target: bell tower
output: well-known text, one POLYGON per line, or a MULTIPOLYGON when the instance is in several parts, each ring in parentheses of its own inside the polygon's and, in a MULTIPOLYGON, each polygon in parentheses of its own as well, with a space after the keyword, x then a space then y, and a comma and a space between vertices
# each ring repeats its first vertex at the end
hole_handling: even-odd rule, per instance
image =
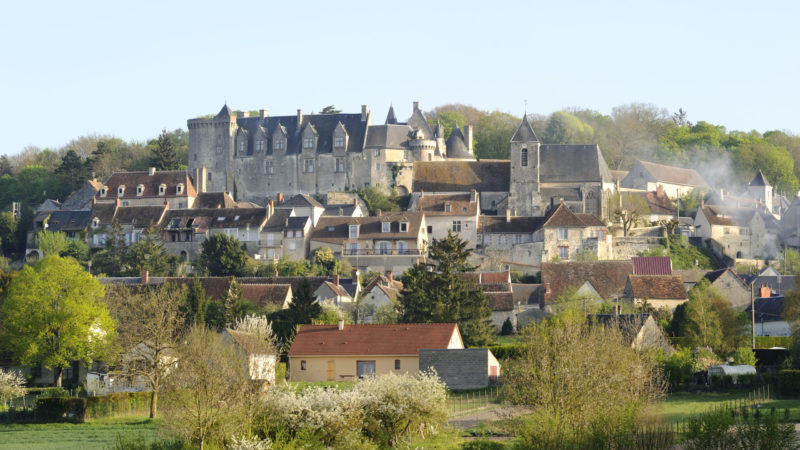
POLYGON ((539 216, 543 214, 540 192, 540 143, 531 126, 525 113, 521 122, 510 141, 510 164, 511 168, 510 199, 509 204, 512 210, 512 214, 520 216, 539 216))

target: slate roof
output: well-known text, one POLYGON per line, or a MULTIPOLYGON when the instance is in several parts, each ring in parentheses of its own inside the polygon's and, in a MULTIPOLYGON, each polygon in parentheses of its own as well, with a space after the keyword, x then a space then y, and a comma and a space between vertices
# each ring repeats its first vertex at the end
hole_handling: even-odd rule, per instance
POLYGON ((150 223, 159 224, 168 208, 165 204, 160 206, 122 206, 118 207, 114 216, 114 220, 117 221, 122 225, 131 225, 135 227, 148 227, 150 223))
POLYGON ((670 258, 665 256, 655 256, 651 257, 632 257, 631 259, 633 266, 633 274, 638 275, 672 275, 672 264, 670 258))
POLYGON ((275 206, 275 208, 298 207, 313 207, 324 208, 324 206, 319 202, 311 196, 307 194, 298 194, 291 197, 281 204, 275 206))
POLYGON ((458 159, 474 159, 474 157, 469 150, 463 134, 456 123, 446 143, 446 154, 447 158, 458 159))
POLYGON ((311 221, 309 217, 303 216, 298 217, 296 216, 292 216, 287 219, 284 229, 288 229, 299 230, 305 229, 306 225, 311 221))
POLYGON ((484 233, 532 233, 541 227, 546 219, 545 217, 527 216, 516 216, 510 217, 508 222, 504 216, 493 216, 481 215, 479 219, 480 225, 480 231, 484 233))
POLYGON ((282 231, 287 224, 292 211, 291 209, 279 209, 275 208, 273 213, 268 219, 263 229, 264 231, 277 232, 282 231))
POLYGON ((390 105, 390 106, 385 123, 388 124, 397 124, 398 122, 394 109, 392 105, 390 105))
POLYGON ((756 291, 765 283, 769 286, 771 290, 779 295, 783 295, 790 291, 795 290, 797 278, 796 276, 780 276, 780 284, 778 281, 778 276, 756 276, 756 277, 744 275, 742 277, 746 282, 748 286, 755 283, 756 291))
POLYGON ((365 148, 379 148, 402 149, 409 149, 408 141, 413 130, 408 125, 402 124, 387 124, 385 125, 373 125, 368 128, 366 137, 365 148))
POLYGON ((474 216, 478 214, 478 207, 477 196, 475 202, 470 202, 471 194, 467 193, 463 194, 426 194, 419 197, 416 202, 415 211, 423 211, 427 216, 437 215, 456 215, 461 216, 465 215, 474 216), (446 206, 449 202, 450 208, 448 213, 446 206))
POLYGON ((127 199, 162 197, 167 198, 196 196, 196 192, 190 177, 186 171, 157 171, 151 176, 147 170, 142 172, 116 172, 107 179, 104 184, 108 189, 106 197, 101 197, 99 191, 96 196, 99 199, 113 199, 118 197, 117 193, 118 186, 125 185, 124 195, 118 198, 127 199), (137 188, 140 184, 144 185, 144 191, 141 196, 137 196, 137 188), (183 194, 177 194, 177 186, 180 182, 184 185, 183 194), (159 187, 163 183, 166 187, 164 195, 159 195, 159 187))
POLYGON ((671 184, 691 186, 699 186, 708 187, 708 184, 696 170, 664 165, 640 160, 639 164, 657 181, 671 184))
POLYGON ((237 208, 235 209, 221 209, 207 210, 213 219, 208 225, 212 228, 237 228, 249 226, 253 228, 257 228, 263 225, 267 220, 265 208, 237 208))
POLYGON ((266 154, 272 154, 276 152, 291 154, 297 154, 302 153, 302 130, 307 126, 311 125, 317 134, 317 144, 316 153, 333 153, 333 133, 340 121, 348 135, 346 152, 361 152, 364 147, 367 126, 367 122, 361 120, 361 114, 337 113, 339 114, 310 114, 302 116, 302 122, 298 127, 297 116, 278 116, 262 118, 257 116, 236 118, 237 125, 242 129, 247 131, 248 140, 247 155, 253 155, 255 147, 255 134, 262 128, 267 136, 266 143, 266 154), (280 126, 285 132, 287 137, 286 147, 281 150, 273 149, 274 143, 273 135, 280 126))
POLYGON ((269 304, 276 305, 282 309, 287 298, 291 300, 292 291, 290 284, 269 284, 265 283, 259 284, 239 283, 242 290, 242 297, 252 302, 262 308, 269 304))
POLYGON ((538 139, 528 120, 527 114, 524 114, 521 122, 511 139, 511 142, 521 142, 538 141, 538 139))
POLYGON ((87 227, 91 221, 91 210, 68 210, 66 211, 53 211, 50 215, 47 221, 47 230, 54 232, 58 231, 71 232, 81 231, 87 228, 87 227))
POLYGON ((65 200, 61 206, 61 209, 65 210, 86 209, 91 208, 91 202, 99 190, 102 186, 102 182, 95 180, 88 180, 81 184, 81 187, 74 192, 65 200))
POLYGON ((508 192, 510 187, 510 162, 506 160, 484 160, 480 161, 422 161, 413 163, 413 192, 468 192, 474 189, 479 192, 508 192))
POLYGON ((771 186, 764 176, 761 170, 758 171, 758 172, 749 183, 750 186, 771 186))
MULTIPOLYGON (((784 300, 784 296, 778 296, 774 297, 758 298, 754 299, 755 313, 755 318, 756 322, 768 322, 783 321, 784 300)), ((748 317, 751 317, 752 306, 748 305, 745 310, 748 317)))
POLYGON ((307 279, 312 288, 312 291, 316 291, 325 281, 329 281, 333 278, 318 276, 307 277, 293 276, 279 276, 275 277, 241 277, 236 280, 242 284, 277 284, 290 285, 293 293, 298 291, 303 279, 307 279))
POLYGON ((628 261, 601 261, 542 263, 541 271, 542 275, 542 282, 546 290, 549 286, 550 293, 545 295, 545 301, 549 302, 560 296, 567 287, 580 287, 587 281, 591 283, 594 288, 602 298, 608 300, 622 297, 628 276, 632 273, 632 263, 628 261))
POLYGON ((227 208, 237 208, 237 203, 228 193, 222 192, 205 192, 203 193, 199 193, 193 202, 192 209, 204 209, 227 208))
POLYGON ((747 226, 748 222, 752 219, 756 211, 752 209, 736 208, 714 205, 704 205, 701 208, 705 216, 711 225, 732 226, 747 226))
POLYGON ((542 144, 540 148, 540 183, 590 182, 613 181, 598 144, 586 145, 542 144))
POLYGON ((354 213, 356 208, 354 204, 350 203, 351 204, 328 204, 324 206, 325 209, 322 215, 325 216, 352 216, 354 213))
POLYGON ((747 287, 745 281, 737 274, 729 268, 725 268, 709 272, 704 275, 704 278, 708 279, 710 283, 714 284, 713 283, 727 272, 730 272, 733 277, 740 282, 743 286, 747 287))
POLYGON ((116 203, 96 203, 92 208, 91 213, 91 217, 99 220, 99 225, 108 225, 112 223, 117 207, 116 203))
POLYGON ((394 239, 411 240, 417 239, 424 214, 419 212, 397 212, 395 213, 384 213, 380 216, 356 217, 321 217, 314 229, 311 240, 340 244, 344 241, 349 239, 349 225, 360 224, 358 240, 390 240, 394 239), (408 222, 408 232, 399 232, 400 222, 408 222), (382 222, 390 222, 390 232, 382 232, 382 222))
POLYGON ((288 353, 290 357, 303 356, 373 355, 417 355, 420 349, 446 349, 454 333, 458 333, 457 324, 424 323, 426 324, 364 324, 356 325, 346 324, 343 330, 339 330, 337 325, 301 325, 288 353))
POLYGON ((513 283, 512 286, 513 301, 515 306, 518 302, 523 305, 538 304, 539 302, 540 291, 542 284, 531 284, 513 283))
POLYGON ((671 299, 682 300, 688 298, 681 276, 636 275, 629 275, 629 282, 631 286, 633 298, 638 299, 649 299, 653 300, 660 299, 671 299))

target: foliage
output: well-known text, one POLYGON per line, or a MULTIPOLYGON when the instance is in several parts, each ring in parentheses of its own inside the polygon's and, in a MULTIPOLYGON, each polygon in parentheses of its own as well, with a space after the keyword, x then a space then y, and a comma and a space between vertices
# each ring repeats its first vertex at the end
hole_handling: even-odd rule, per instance
POLYGON ((175 352, 181 338, 185 321, 181 308, 181 303, 187 289, 168 283, 162 286, 146 288, 138 294, 123 287, 118 287, 108 292, 107 301, 118 324, 120 346, 123 352, 120 362, 123 374, 145 380, 152 392, 151 401, 150 418, 156 418, 159 397, 176 363, 175 352))
POLYGON ((18 243, 17 242, 17 238, 18 220, 16 219, 11 211, 0 212, 0 248, 4 255, 10 255, 17 250, 18 243))
POLYGON ((332 250, 327 245, 314 250, 311 255, 311 260, 314 266, 319 268, 318 270, 318 274, 328 276, 338 273, 338 261, 335 257, 332 250))
POLYGON ((671 390, 675 390, 693 380, 694 368, 694 361, 690 348, 681 348, 671 354, 664 359, 664 370, 671 390))
POLYGON ((385 194, 379 186, 370 186, 357 189, 356 193, 364 200, 370 215, 375 215, 379 209, 384 212, 393 211, 401 211, 405 209, 408 203, 408 197, 400 196, 395 193, 389 195, 385 194))
POLYGON ((511 320, 509 316, 502 324, 501 326, 500 335, 506 336, 509 335, 513 334, 513 325, 511 322, 511 320))
POLYGON ((341 319, 346 323, 352 323, 351 317, 335 305, 330 302, 321 303, 321 313, 313 320, 313 324, 320 325, 337 325, 341 319))
POLYGON ((216 233, 205 240, 202 244, 202 249, 200 260, 201 265, 209 276, 246 276, 248 255, 245 247, 236 238, 227 236, 223 233, 216 233))
POLYGON ((300 283, 297 290, 294 294, 289 309, 295 325, 304 324, 311 324, 313 320, 321 314, 322 310, 321 306, 317 303, 313 293, 313 289, 308 279, 304 278, 300 283))
POLYGON ((200 324, 206 323, 206 316, 211 300, 207 295, 198 277, 193 277, 191 281, 182 306, 183 314, 186 320, 187 325, 200 324))
POLYGON ((106 229, 103 248, 94 255, 92 266, 95 272, 105 274, 108 276, 121 276, 125 275, 128 268, 129 259, 127 255, 128 247, 123 232, 122 227, 118 221, 114 220, 110 228, 106 229))
POLYGON ((748 337, 747 320, 746 314, 732 308, 729 300, 710 284, 707 279, 703 279, 694 286, 689 292, 689 300, 684 307, 676 310, 669 328, 673 333, 687 337, 689 346, 697 346, 710 347, 723 356, 732 356, 738 347, 743 346, 748 337))
POLYGON ((643 406, 660 398, 665 388, 660 369, 654 359, 638 353, 626 343, 620 330, 614 327, 589 326, 582 317, 567 316, 539 323, 533 323, 523 330, 522 337, 524 342, 520 357, 507 363, 505 371, 506 391, 511 402, 532 407, 535 415, 523 432, 523 439, 528 445, 540 439, 553 444, 560 442, 581 442, 588 436, 596 435, 602 422, 607 422, 608 429, 602 432, 607 436, 623 434, 635 423, 643 406))
POLYGON ((733 358, 733 363, 737 365, 748 365, 755 366, 757 362, 756 358, 755 353, 750 347, 738 347, 735 351, 733 358))
POLYGON ((110 356, 111 348, 116 336, 116 325, 103 304, 104 288, 98 281, 80 267, 76 261, 55 256, 48 256, 32 267, 27 265, 12 279, 3 302, 0 306, 0 315, 3 319, 2 341, 4 348, 12 353, 19 364, 28 365, 41 364, 55 371, 57 386, 61 385, 62 370, 77 360, 88 362, 110 356))
POLYGON ((796 449, 800 447, 793 423, 781 423, 775 409, 771 409, 769 413, 758 415, 744 419, 742 424, 734 428, 734 440, 736 443, 736 448, 741 450, 758 449, 796 449))
MULTIPOLYGON (((351 433, 359 434, 374 446, 396 445, 408 436, 435 433, 447 420, 446 390, 443 383, 433 373, 421 373, 416 376, 390 373, 376 377, 369 377, 355 383, 351 389, 327 389, 320 387, 307 389, 301 392, 288 388, 280 388, 272 391, 264 412, 257 422, 262 434, 274 438, 284 430, 293 435, 311 435, 322 441, 324 445, 332 445, 351 433)), ((349 439, 359 440, 359 436, 350 435, 349 439)))
POLYGON ((778 372, 778 386, 782 395, 791 396, 800 396, 800 370, 785 369, 778 372))
POLYGON ((54 173, 57 177, 60 183, 60 198, 66 198, 71 193, 77 189, 87 180, 91 177, 91 166, 88 160, 84 162, 74 149, 69 149, 63 156, 61 160, 61 164, 55 169, 54 173))
POLYGON ((685 447, 688 450, 723 449, 733 448, 736 444, 735 435, 730 431, 736 421, 727 409, 719 409, 700 416, 690 417, 687 424, 688 429, 686 438, 685 447))
POLYGON ((598 255, 596 251, 587 248, 577 251, 575 255, 575 261, 598 261, 598 255))
POLYGON ((609 211, 614 222, 618 222, 623 228, 624 236, 628 236, 631 229, 636 227, 643 219, 643 217, 650 213, 649 207, 644 197, 636 193, 624 192, 617 192, 608 198, 609 206, 609 211))
MULTIPOLYGON (((668 255, 670 258, 674 269, 693 269, 697 268, 701 269, 712 270, 717 269, 718 265, 714 256, 710 249, 703 248, 690 245, 687 237, 680 235, 669 235, 668 255)), ((662 239, 662 243, 666 245, 666 240, 662 239)))
POLYGON ((320 111, 320 114, 338 114, 342 112, 342 110, 338 109, 333 105, 329 105, 325 107, 320 111))
POLYGON ((167 253, 165 244, 159 228, 156 224, 150 223, 141 235, 139 241, 134 243, 128 247, 127 252, 128 266, 128 274, 131 276, 137 276, 144 271, 148 271, 150 276, 164 276, 172 274, 174 266, 178 264, 178 258, 167 253))
POLYGON ((25 395, 24 384, 25 386, 25 380, 21 373, 15 370, 11 369, 8 370, 0 368, 0 404, 4 406, 7 400, 25 395))
POLYGON ((182 437, 202 447, 208 443, 222 444, 226 436, 240 434, 248 423, 248 398, 254 394, 246 372, 247 363, 245 357, 224 341, 221 335, 202 326, 194 326, 185 334, 185 339, 178 349, 181 370, 176 370, 171 378, 173 382, 168 398, 169 414, 165 415, 167 425, 182 437))
POLYGON ((176 170, 180 168, 180 163, 177 157, 177 151, 171 135, 164 128, 157 139, 148 143, 148 147, 151 152, 151 166, 159 170, 176 170))
POLYGON ((68 240, 66 236, 63 232, 52 232, 43 230, 37 233, 36 240, 38 247, 44 254, 44 256, 58 255, 66 250, 68 240))
POLYGON ((493 341, 494 330, 490 320, 491 314, 486 297, 474 279, 463 275, 476 269, 467 263, 472 250, 467 248, 467 243, 448 231, 448 236, 440 240, 434 239, 429 248, 430 266, 418 263, 406 272, 403 278, 403 289, 400 296, 399 319, 400 323, 457 323, 466 346, 487 345, 493 341), (428 271, 429 267, 436 271, 428 271))
POLYGON ((267 346, 271 349, 270 354, 277 354, 277 339, 273 331, 271 322, 269 320, 266 316, 253 314, 249 314, 241 318, 237 319, 233 326, 234 330, 255 335, 265 342, 267 346))
POLYGON ((88 244, 84 241, 79 239, 68 239, 65 249, 60 252, 59 256, 66 257, 71 257, 83 264, 89 260, 89 254, 90 252, 88 244))

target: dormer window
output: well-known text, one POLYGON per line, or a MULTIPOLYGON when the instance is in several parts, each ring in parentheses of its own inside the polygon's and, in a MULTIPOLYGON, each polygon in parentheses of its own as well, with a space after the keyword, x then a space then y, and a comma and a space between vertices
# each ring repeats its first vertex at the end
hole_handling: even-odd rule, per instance
POLYGON ((118 187, 117 193, 118 197, 120 197, 124 195, 125 187, 126 186, 122 185, 118 187))
POLYGON ((264 142, 263 140, 257 140, 255 144, 255 150, 259 152, 260 152, 264 151, 265 147, 264 142))
POLYGON ((164 184, 160 184, 159 187, 159 196, 161 196, 165 195, 166 189, 166 185, 164 184))
POLYGON ((402 232, 408 232, 408 222, 400 222, 399 227, 399 231, 402 232))
POLYGON ((96 217, 92 219, 92 226, 93 228, 97 228, 99 225, 99 218, 96 217))
POLYGON ((352 239, 358 238, 359 230, 359 225, 349 225, 349 232, 348 237, 352 239))
POLYGON ((303 139, 303 148, 305 149, 309 149, 314 147, 314 138, 312 137, 307 137, 303 139))
POLYGON ((390 231, 390 222, 382 222, 382 232, 385 233, 389 233, 390 231))
POLYGON ((181 183, 179 183, 176 188, 176 193, 180 195, 181 194, 184 192, 184 185, 181 183))
POLYGON ((142 196, 144 192, 145 188, 144 185, 140 184, 137 187, 137 196, 142 196))
POLYGON ((106 197, 107 195, 108 190, 107 186, 102 186, 100 190, 100 193, 101 197, 106 197))

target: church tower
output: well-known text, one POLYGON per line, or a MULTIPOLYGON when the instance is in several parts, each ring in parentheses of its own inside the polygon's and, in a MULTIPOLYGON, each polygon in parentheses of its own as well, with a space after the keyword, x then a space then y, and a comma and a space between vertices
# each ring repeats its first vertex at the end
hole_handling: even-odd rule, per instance
POLYGON ((748 193, 750 197, 755 199, 762 203, 767 209, 769 213, 773 214, 773 188, 766 179, 761 171, 759 171, 750 182, 748 188, 748 193))
POLYGON ((540 143, 531 126, 526 113, 510 141, 510 152, 511 180, 509 206, 513 215, 524 216, 539 216, 543 214, 540 192, 540 143))

